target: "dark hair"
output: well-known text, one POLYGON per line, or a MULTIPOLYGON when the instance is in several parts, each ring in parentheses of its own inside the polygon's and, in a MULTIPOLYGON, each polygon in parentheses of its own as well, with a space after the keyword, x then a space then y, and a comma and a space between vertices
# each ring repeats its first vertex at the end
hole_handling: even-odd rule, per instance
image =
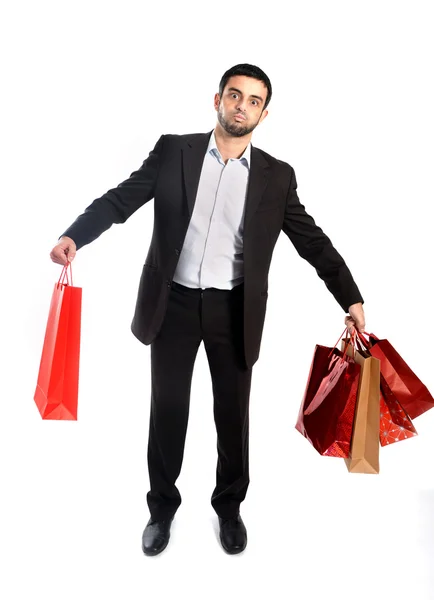
POLYGON ((219 86, 219 95, 221 96, 230 77, 237 76, 245 76, 257 79, 263 82, 267 88, 267 95, 263 111, 271 101, 272 91, 271 83, 268 77, 259 67, 249 64, 239 64, 232 67, 223 74, 219 86))

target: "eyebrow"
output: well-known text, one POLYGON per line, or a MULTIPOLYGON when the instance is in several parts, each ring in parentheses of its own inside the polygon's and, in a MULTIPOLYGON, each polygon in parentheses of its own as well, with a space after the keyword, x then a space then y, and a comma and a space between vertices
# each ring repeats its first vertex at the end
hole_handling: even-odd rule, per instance
MULTIPOLYGON (((235 91, 240 94, 243 95, 242 91, 236 88, 232 87, 231 87, 227 89, 229 90, 227 91, 235 91)), ((250 97, 259 99, 262 103, 263 102, 263 98, 257 95, 250 95, 250 97)))

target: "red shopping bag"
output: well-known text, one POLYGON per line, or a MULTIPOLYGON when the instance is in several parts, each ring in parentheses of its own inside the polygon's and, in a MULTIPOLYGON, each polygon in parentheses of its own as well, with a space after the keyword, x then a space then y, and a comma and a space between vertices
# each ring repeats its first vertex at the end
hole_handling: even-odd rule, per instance
POLYGON ((71 270, 71 285, 68 278, 67 270, 72 264, 68 262, 64 267, 58 282, 54 286, 48 318, 34 399, 36 404, 43 419, 60 420, 77 420, 80 343, 82 288, 73 287, 71 270))
MULTIPOLYGON (((333 348, 316 345, 305 392, 299 413, 296 428, 314 447, 321 455, 337 457, 349 457, 353 425, 361 366, 355 362, 354 358, 334 347, 333 348)), ((350 342, 354 350, 354 333, 349 339, 346 348, 350 342)))
MULTIPOLYGON (((397 398, 390 388, 381 372, 381 360, 380 363, 380 429, 379 434, 381 447, 416 436, 417 432, 410 418, 399 402, 397 398)), ((355 330, 356 338, 356 349, 359 348, 362 353, 366 353, 370 356, 372 356, 369 349, 370 344, 362 335, 359 331, 355 330)))
MULTIPOLYGON (((427 388, 410 368, 387 339, 380 339, 372 333, 368 334, 369 340, 363 338, 370 354, 381 360, 381 374, 393 394, 401 406, 410 418, 413 419, 419 416, 434 406, 434 399, 427 388)), ((358 336, 362 337, 359 331, 358 336)))
POLYGON ((384 446, 416 436, 417 432, 410 418, 400 404, 396 397, 391 390, 384 378, 380 372, 380 445, 384 446))

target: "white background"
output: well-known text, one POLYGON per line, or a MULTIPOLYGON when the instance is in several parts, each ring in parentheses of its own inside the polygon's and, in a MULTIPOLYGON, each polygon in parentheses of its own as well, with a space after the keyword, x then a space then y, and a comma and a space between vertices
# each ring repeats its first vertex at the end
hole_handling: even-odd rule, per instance
POLYGON ((51 294, 62 269, 48 257, 59 236, 90 203, 138 169, 162 133, 208 132, 216 125, 213 99, 223 72, 240 61, 256 64, 269 75, 274 89, 268 116, 253 134, 252 144, 293 165, 297 176, 299 197, 345 259, 365 299, 366 330, 389 339, 429 389, 434 390, 432 363, 432 290, 433 114, 432 59, 434 48, 430 2, 370 1, 228 2, 15 2, 2 13, 1 270, 0 559, 0 596, 6 600, 37 598, 51 599, 172 597, 309 599, 362 598, 434 598, 432 559, 434 548, 434 410, 416 419, 419 437, 381 449, 381 475, 349 475, 342 460, 321 457, 294 428, 316 343, 332 346, 344 327, 344 313, 310 265, 301 259, 283 232, 276 245, 269 277, 269 298, 260 358, 254 367, 251 396, 250 487, 241 511, 250 539, 245 553, 228 557, 218 542, 217 518, 210 504, 217 458, 210 375, 203 345, 199 349, 193 379, 190 418, 183 469, 177 484, 184 499, 175 519, 168 550, 151 559, 141 552, 141 535, 149 516, 145 498, 148 487, 146 456, 150 399, 150 348, 139 343, 130 331, 140 273, 153 232, 152 200, 121 226, 116 225, 78 253, 73 264, 74 284, 83 289, 79 409, 78 422, 42 421, 33 400, 51 294))

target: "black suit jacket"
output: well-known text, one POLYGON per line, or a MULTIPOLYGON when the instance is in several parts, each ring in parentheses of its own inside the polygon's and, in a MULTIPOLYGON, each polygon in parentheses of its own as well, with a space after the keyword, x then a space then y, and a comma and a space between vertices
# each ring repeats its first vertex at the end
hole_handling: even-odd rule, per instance
MULTIPOLYGON (((123 223, 144 204, 154 197, 154 225, 151 243, 142 269, 134 317, 131 326, 132 333, 144 344, 149 345, 158 333, 164 318, 172 280, 193 210, 202 166, 208 143, 212 132, 182 135, 162 135, 140 168, 132 173, 129 178, 91 203, 63 234, 74 240, 78 249, 94 240, 115 223, 123 223)), ((290 239, 300 256, 311 264, 345 312, 351 304, 364 301, 354 280, 342 257, 333 246, 330 240, 298 200, 295 172, 290 165, 252 146, 250 170, 246 200, 243 243, 244 259, 244 344, 246 364, 250 368, 258 359, 268 296, 268 273, 275 244, 282 229, 290 239)))

